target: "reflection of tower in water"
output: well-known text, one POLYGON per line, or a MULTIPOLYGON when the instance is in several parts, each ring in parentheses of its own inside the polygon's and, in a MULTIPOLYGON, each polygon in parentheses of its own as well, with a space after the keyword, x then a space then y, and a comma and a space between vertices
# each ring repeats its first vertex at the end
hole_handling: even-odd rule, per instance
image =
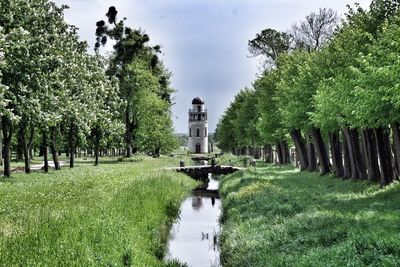
POLYGON ((192 205, 193 209, 198 210, 202 208, 203 204, 203 200, 201 196, 193 196, 192 199, 192 205))

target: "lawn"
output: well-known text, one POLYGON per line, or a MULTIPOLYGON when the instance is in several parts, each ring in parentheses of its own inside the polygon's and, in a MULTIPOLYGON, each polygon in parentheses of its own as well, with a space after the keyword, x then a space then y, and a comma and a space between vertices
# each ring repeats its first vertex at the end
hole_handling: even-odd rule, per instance
POLYGON ((383 189, 360 181, 346 181, 330 176, 321 176, 307 172, 301 172, 291 167, 271 166, 243 171, 222 178, 220 189, 223 197, 223 230, 221 238, 221 247, 224 267, 237 266, 243 267, 270 266, 400 266, 400 184, 397 182, 383 189))
POLYGON ((92 166, 92 161, 79 161, 74 169, 65 168, 59 172, 25 174, 21 173, 14 173, 11 179, 0 178, 0 266, 164 266, 163 260, 170 224, 178 214, 181 201, 197 183, 185 176, 171 171, 161 170, 165 166, 177 166, 177 160, 168 158, 160 159, 145 158, 131 162, 103 161, 99 167, 92 166))

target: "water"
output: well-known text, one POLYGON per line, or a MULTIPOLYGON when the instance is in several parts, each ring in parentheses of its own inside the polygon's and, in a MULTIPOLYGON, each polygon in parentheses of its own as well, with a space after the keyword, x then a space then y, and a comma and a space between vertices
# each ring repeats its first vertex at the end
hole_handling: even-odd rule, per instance
POLYGON ((180 262, 185 263, 192 267, 220 267, 219 248, 217 242, 220 229, 218 221, 221 211, 221 202, 217 193, 219 183, 216 179, 211 178, 209 183, 194 190, 191 197, 184 200, 181 206, 181 211, 180 218, 174 224, 171 230, 168 246, 168 259, 178 259, 180 262))

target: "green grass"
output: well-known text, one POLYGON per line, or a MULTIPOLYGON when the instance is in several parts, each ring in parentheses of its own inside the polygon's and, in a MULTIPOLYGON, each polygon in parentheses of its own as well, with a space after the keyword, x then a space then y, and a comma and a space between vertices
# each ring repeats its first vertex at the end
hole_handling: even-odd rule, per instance
POLYGON ((176 166, 176 159, 163 158, 159 159, 147 158, 134 163, 118 163, 116 159, 104 160, 99 167, 92 167, 93 162, 89 160, 79 160, 75 169, 65 168, 59 172, 42 173, 38 172, 27 175, 20 173, 13 174, 11 179, 0 179, 0 266, 164 266, 163 260, 170 224, 178 214, 181 201, 196 183, 184 175, 160 169, 165 166, 176 166))
POLYGON ((222 156, 218 156, 216 159, 216 163, 219 165, 223 165, 239 167, 246 167, 250 164, 252 157, 248 156, 236 156, 232 154, 228 153, 224 153, 222 156))
POLYGON ((268 166, 239 172, 222 178, 221 191, 223 198, 223 230, 221 238, 222 256, 225 263, 223 267, 238 266, 356 266, 400 266, 400 184, 397 182, 383 189, 360 181, 356 182, 346 181, 330 176, 321 176, 307 172, 301 172, 291 167, 268 166))

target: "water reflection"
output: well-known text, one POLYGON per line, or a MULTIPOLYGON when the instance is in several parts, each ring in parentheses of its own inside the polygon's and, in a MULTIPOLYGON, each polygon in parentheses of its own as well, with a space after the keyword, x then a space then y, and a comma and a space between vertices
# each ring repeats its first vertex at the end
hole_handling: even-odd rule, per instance
POLYGON ((180 220, 175 222, 171 230, 171 235, 168 245, 168 259, 177 259, 181 262, 187 263, 190 267, 207 267, 211 266, 220 267, 218 240, 219 228, 218 219, 221 212, 221 204, 218 193, 218 181, 210 177, 209 184, 198 188, 194 190, 192 196, 188 198, 182 203, 181 208, 180 220))
POLYGON ((194 210, 200 210, 203 205, 203 200, 201 196, 193 196, 192 199, 192 206, 194 210))

